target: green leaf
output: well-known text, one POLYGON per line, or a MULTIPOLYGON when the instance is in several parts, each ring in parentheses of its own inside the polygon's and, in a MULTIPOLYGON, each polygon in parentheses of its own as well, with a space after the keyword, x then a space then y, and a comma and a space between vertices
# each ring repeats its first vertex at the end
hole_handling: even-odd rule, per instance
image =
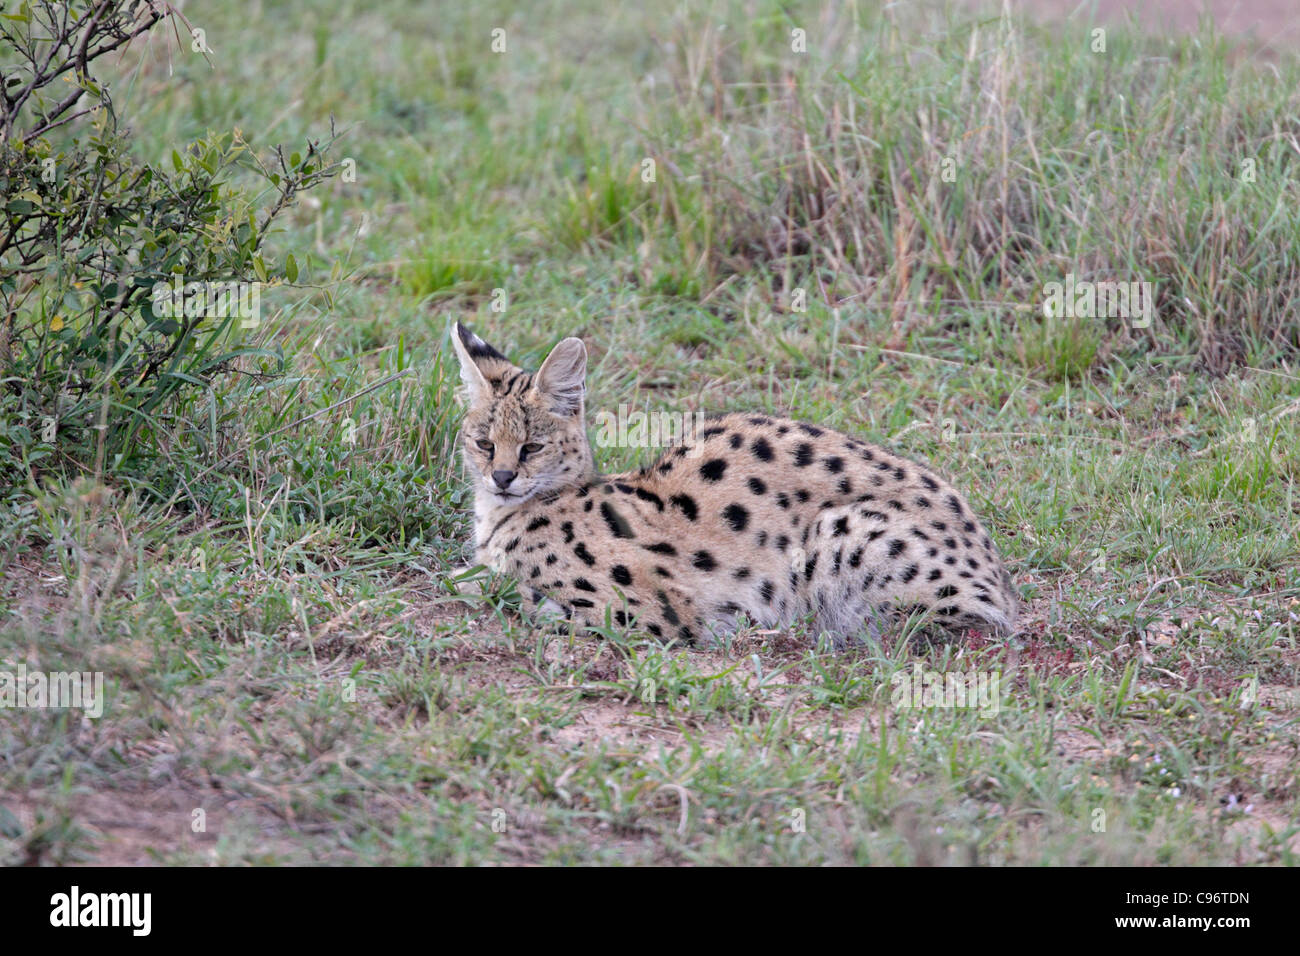
POLYGON ((298 267, 294 257, 291 253, 287 255, 285 266, 285 270, 288 280, 292 283, 297 281, 298 273, 298 267))

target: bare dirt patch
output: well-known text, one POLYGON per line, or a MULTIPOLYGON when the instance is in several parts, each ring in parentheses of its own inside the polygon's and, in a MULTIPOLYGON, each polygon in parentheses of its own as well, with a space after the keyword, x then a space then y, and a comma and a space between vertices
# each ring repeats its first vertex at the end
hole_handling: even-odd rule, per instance
MULTIPOLYGON (((94 848, 87 858, 76 862, 105 866, 138 866, 165 863, 168 855, 187 851, 216 860, 216 848, 223 818, 255 823, 260 834, 255 849, 260 854, 288 853, 289 845, 277 837, 285 822, 253 799, 235 797, 221 792, 169 783, 155 788, 115 789, 64 797, 40 790, 20 795, 0 792, 0 805, 9 809, 28 833, 60 810, 73 816, 79 828, 88 831, 94 848), (203 830, 194 830, 197 819, 194 810, 204 810, 203 830)), ((37 858, 20 862, 39 863, 37 858)))

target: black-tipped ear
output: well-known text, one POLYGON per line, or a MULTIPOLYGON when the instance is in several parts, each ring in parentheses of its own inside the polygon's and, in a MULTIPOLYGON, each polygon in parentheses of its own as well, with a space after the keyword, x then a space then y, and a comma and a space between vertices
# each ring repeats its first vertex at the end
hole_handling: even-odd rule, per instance
POLYGON ((463 323, 455 322, 455 334, 470 358, 477 360, 485 358, 489 358, 508 361, 502 354, 471 331, 463 323))
POLYGON ((536 374, 533 385, 536 390, 550 401, 552 410, 558 414, 578 414, 583 408, 587 354, 582 340, 570 337, 563 340, 555 346, 536 374))
POLYGON ((459 360, 461 376, 468 393, 469 403, 474 404, 490 398, 491 389, 479 363, 486 361, 506 361, 502 355, 459 322, 455 322, 452 337, 453 346, 459 360))

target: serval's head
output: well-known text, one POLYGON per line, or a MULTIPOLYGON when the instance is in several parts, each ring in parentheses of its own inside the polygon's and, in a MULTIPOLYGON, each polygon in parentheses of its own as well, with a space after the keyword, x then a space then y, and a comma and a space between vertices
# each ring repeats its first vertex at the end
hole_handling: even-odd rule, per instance
POLYGON ((493 508, 514 507, 531 498, 584 483, 595 470, 585 427, 584 385, 587 354, 582 340, 568 337, 556 345, 536 373, 524 372, 458 321, 451 336, 460 365, 468 406, 462 429, 463 456, 474 481, 478 499, 493 508))

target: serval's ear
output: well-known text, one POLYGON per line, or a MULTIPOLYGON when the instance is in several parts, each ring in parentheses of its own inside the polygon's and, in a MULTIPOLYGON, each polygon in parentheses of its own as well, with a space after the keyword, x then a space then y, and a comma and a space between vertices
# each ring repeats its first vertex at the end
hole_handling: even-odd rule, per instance
POLYGON ((585 388, 587 354, 584 343, 578 338, 569 337, 563 340, 555 346, 536 374, 532 387, 548 401, 553 412, 562 415, 582 414, 585 388))
POLYGON ((501 364, 509 365, 508 360, 460 322, 456 322, 452 332, 452 343, 459 361, 461 376, 466 388, 470 405, 490 399, 492 391, 484 370, 486 366, 488 370, 501 364))

